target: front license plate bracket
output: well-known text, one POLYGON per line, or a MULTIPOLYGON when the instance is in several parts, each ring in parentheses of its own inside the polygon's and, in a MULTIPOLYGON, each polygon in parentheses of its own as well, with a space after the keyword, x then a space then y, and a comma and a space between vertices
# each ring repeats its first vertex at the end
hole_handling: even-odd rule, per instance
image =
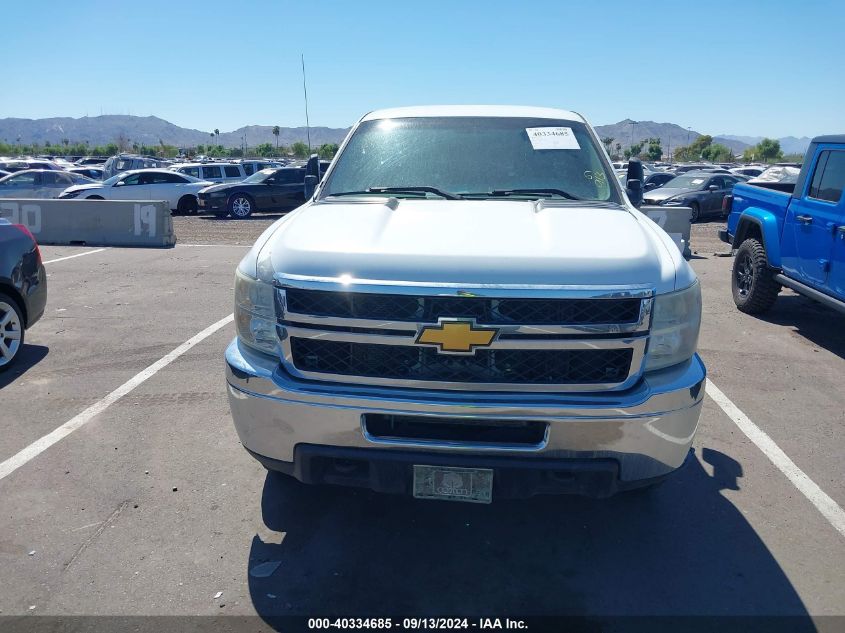
POLYGON ((418 465, 413 466, 413 494, 414 498, 470 502, 475 503, 491 503, 492 499, 493 469, 418 465))

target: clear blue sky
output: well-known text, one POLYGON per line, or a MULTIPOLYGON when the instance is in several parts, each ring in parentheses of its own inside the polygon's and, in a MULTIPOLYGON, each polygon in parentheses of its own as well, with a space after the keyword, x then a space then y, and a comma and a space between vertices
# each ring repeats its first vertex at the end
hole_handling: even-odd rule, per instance
POLYGON ((247 124, 304 125, 299 52, 306 54, 311 124, 345 128, 369 110, 398 105, 445 103, 493 103, 553 106, 581 111, 596 125, 627 118, 671 122, 703 132, 779 136, 845 132, 845 72, 842 65, 845 0, 691 1, 487 1, 294 2, 246 0, 149 0, 126 2, 84 1, 4 2, 0 15, 5 64, 0 82, 0 117, 92 116, 102 113, 152 114, 189 128, 228 131, 247 124))

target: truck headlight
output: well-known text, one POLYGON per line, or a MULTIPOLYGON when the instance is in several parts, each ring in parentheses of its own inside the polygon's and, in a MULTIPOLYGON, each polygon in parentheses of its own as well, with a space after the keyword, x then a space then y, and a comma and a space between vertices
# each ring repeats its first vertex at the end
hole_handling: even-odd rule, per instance
POLYGON ((692 285, 683 290, 656 296, 653 303, 651 332, 645 366, 646 371, 659 369, 683 362, 692 357, 696 351, 702 311, 700 285, 697 279, 692 285))
POLYGON ((259 279, 255 279, 237 269, 235 277, 235 321, 238 338, 245 344, 259 351, 270 354, 278 354, 278 341, 275 329, 276 325, 276 320, 274 299, 275 289, 273 285, 259 279))
POLYGON ((664 205, 671 206, 683 206, 685 202, 683 199, 669 199, 664 201, 664 205))

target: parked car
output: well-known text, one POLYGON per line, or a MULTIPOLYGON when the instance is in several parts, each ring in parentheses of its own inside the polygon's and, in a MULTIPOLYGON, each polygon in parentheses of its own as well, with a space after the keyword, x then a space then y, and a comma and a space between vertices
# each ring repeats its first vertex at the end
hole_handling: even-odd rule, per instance
POLYGON ((104 171, 102 167, 86 166, 82 166, 78 167, 72 167, 67 170, 68 172, 82 175, 94 180, 103 180, 104 171))
POLYGON ((230 215, 235 218, 246 218, 256 211, 270 211, 289 210, 298 206, 305 201, 304 184, 306 173, 306 167, 285 167, 276 169, 265 169, 254 174, 241 182, 215 185, 202 190, 198 195, 200 210, 213 213, 219 217, 230 215))
POLYGON ((760 175, 765 169, 765 167, 753 166, 743 166, 729 169, 730 173, 737 175, 742 175, 750 177, 755 177, 760 175))
POLYGON ((14 159, 0 163, 0 169, 9 172, 15 172, 34 169, 43 170, 61 171, 64 169, 50 160, 24 159, 14 159))
POLYGON ((66 172, 49 170, 25 170, 13 173, 0 179, 0 198, 41 198, 45 199, 56 198, 67 188, 76 185, 93 184, 95 181, 83 175, 66 172))
POLYGON ((80 166, 91 165, 104 165, 108 159, 107 157, 83 157, 76 160, 75 164, 80 166))
MULTIPOLYGON (((674 472, 689 457, 704 397, 705 368, 696 352, 702 296, 696 275, 666 232, 636 209, 621 187, 592 127, 578 114, 557 109, 503 106, 438 106, 375 111, 359 120, 320 185, 314 173, 306 176, 306 204, 266 230, 237 267, 234 292, 236 336, 225 352, 229 401, 236 430, 245 448, 264 466, 310 483, 356 486, 421 498, 490 503, 494 497, 563 493, 603 496, 656 483, 674 472)), ((641 175, 638 162, 631 161, 632 177, 641 175)))
POLYGON ((845 164, 845 135, 818 136, 812 140, 794 186, 786 181, 794 167, 778 167, 769 179, 759 177, 736 187, 732 196, 725 201, 729 216, 726 229, 719 232, 720 238, 736 249, 731 281, 733 299, 738 309, 749 314, 762 314, 774 305, 782 285, 845 314, 845 164))
POLYGON ((664 184, 661 188, 652 190, 644 195, 643 203, 647 205, 686 206, 691 208, 691 221, 695 222, 706 216, 713 215, 722 215, 722 199, 730 193, 733 187, 741 179, 732 175, 715 174, 710 172, 692 171, 676 177, 664 184))
POLYGON ((792 194, 797 183, 800 172, 800 167, 784 166, 773 166, 766 169, 758 176, 748 180, 747 183, 755 185, 761 185, 769 189, 781 191, 792 194))
POLYGON ((645 192, 660 188, 670 181, 675 178, 675 174, 668 172, 652 172, 646 176, 643 185, 643 191, 645 192))
POLYGON ((698 171, 707 169, 712 167, 712 165, 702 164, 682 164, 674 166, 674 172, 679 175, 686 173, 690 171, 698 171))
POLYGON ((232 163, 187 163, 183 164, 176 164, 170 168, 176 172, 186 174, 199 179, 215 183, 230 182, 238 182, 244 180, 248 175, 245 171, 243 165, 232 163))
POLYGON ((265 169, 277 169, 285 166, 284 163, 278 161, 262 160, 242 160, 240 163, 247 177, 265 169))
POLYGON ((104 178, 108 179, 115 175, 131 170, 168 167, 169 163, 155 158, 135 155, 121 154, 107 159, 103 166, 104 172, 104 178))
POLYGON ((10 223, 7 219, 0 218, 0 371, 6 370, 15 362, 25 341, 25 331, 37 322, 44 313, 47 296, 46 274, 36 240, 25 226, 10 223))
POLYGON ((67 188, 58 198, 65 199, 128 200, 164 200, 169 203, 171 210, 184 214, 195 213, 198 207, 197 202, 197 193, 212 184, 184 174, 180 174, 167 169, 144 169, 125 172, 101 182, 67 188))

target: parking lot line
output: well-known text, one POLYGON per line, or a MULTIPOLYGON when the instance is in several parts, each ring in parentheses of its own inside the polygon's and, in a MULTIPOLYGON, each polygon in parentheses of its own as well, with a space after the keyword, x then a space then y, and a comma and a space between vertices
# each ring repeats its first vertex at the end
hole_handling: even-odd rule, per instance
POLYGON ((107 250, 107 248, 100 248, 94 250, 88 251, 54 259, 42 262, 44 265, 62 261, 83 256, 92 254, 100 252, 107 250))
POLYGON ((740 429, 793 484, 819 511, 838 532, 845 537, 845 511, 794 463, 769 435, 750 420, 712 381, 708 380, 706 386, 706 393, 740 429))
POLYGON ((36 457, 43 452, 87 423, 110 406, 202 341, 233 321, 233 314, 229 314, 192 337, 166 355, 137 374, 100 400, 89 407, 48 434, 35 441, 8 459, 0 463, 0 481, 7 476, 36 457))

